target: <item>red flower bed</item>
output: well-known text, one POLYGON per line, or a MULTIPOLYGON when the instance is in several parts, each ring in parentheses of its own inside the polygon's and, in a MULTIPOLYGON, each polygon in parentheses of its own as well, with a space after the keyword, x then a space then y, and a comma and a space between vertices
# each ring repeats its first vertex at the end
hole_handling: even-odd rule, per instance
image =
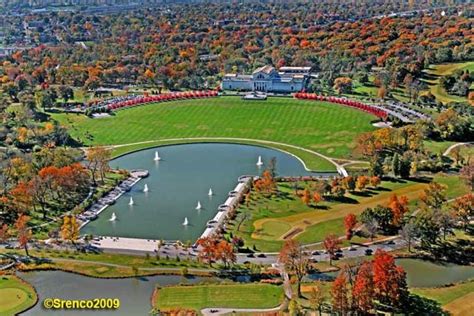
POLYGON ((134 106, 150 103, 156 103, 174 100, 179 100, 201 98, 205 98, 214 97, 218 96, 218 92, 214 90, 210 91, 201 91, 183 92, 179 92, 167 93, 156 96, 147 96, 139 97, 133 100, 118 102, 111 104, 107 105, 107 110, 114 110, 134 106))
POLYGON ((388 114, 386 111, 379 109, 375 107, 358 101, 341 98, 330 96, 329 97, 325 96, 318 95, 313 93, 307 93, 301 92, 293 94, 296 99, 315 100, 322 101, 339 104, 355 108, 366 112, 376 116, 384 120, 387 118, 388 114))

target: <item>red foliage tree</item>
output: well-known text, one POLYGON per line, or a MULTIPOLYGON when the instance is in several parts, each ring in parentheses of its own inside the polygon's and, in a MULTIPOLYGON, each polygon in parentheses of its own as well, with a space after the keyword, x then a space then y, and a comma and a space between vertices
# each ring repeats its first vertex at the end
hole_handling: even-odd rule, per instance
POLYGON ((352 290, 352 298, 353 304, 355 309, 362 314, 366 314, 373 308, 374 286, 372 264, 370 261, 365 261, 359 268, 355 278, 354 284, 352 290))
POLYGON ((378 249, 375 254, 373 261, 373 275, 375 298, 382 303, 396 308, 401 306, 405 300, 408 292, 406 282, 406 275, 403 269, 395 264, 394 257, 382 250, 378 249))
POLYGON ((29 256, 28 249, 28 243, 31 237, 31 231, 28 226, 28 222, 30 218, 29 216, 22 214, 17 219, 14 226, 15 226, 17 233, 17 237, 19 245, 24 248, 27 256, 29 256))
POLYGON ((331 293, 333 310, 339 313, 339 315, 346 315, 346 314, 350 307, 349 302, 349 290, 348 286, 347 277, 345 273, 342 271, 334 281, 331 289, 331 293))
POLYGON ((341 241, 340 240, 336 235, 332 234, 328 235, 327 235, 323 242, 324 247, 326 250, 329 256, 330 265, 332 265, 332 259, 334 259, 336 251, 340 248, 341 241))
POLYGON ((357 219, 355 214, 351 213, 347 215, 346 215, 344 219, 344 224, 346 232, 346 239, 349 240, 352 238, 353 234, 353 230, 355 227, 357 223, 357 219))
POLYGON ((392 212, 393 213, 392 224, 393 225, 398 227, 401 224, 404 214, 408 212, 408 198, 405 196, 401 196, 399 199, 396 194, 394 194, 390 196, 389 205, 388 205, 392 212))

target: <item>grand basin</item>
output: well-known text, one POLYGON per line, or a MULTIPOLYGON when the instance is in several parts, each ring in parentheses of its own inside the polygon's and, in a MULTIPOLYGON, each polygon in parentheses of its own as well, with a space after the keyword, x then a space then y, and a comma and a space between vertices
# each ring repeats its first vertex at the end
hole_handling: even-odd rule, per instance
POLYGON ((242 175, 259 175, 272 158, 276 158, 277 175, 284 176, 324 175, 308 171, 299 159, 285 152, 263 147, 235 144, 211 143, 190 144, 166 146, 139 151, 118 158, 110 162, 111 168, 146 169, 150 172, 149 177, 142 180, 102 213, 97 220, 91 222, 81 229, 81 233, 105 236, 190 241, 196 240, 203 232, 207 223, 217 212, 218 206, 224 202, 229 192, 236 186, 238 177, 242 175), (260 155, 264 164, 261 168, 256 164, 260 155), (154 161, 155 151, 159 151, 160 161, 154 161), (115 221, 109 221, 113 213, 117 216, 115 221), (203 206, 200 210, 195 210, 198 202, 203 206), (182 225, 186 217, 190 225, 182 225), (134 205, 128 205, 132 196, 134 205), (143 191, 145 184, 148 188, 148 192, 143 191), (213 195, 208 195, 209 189, 212 189, 213 195))

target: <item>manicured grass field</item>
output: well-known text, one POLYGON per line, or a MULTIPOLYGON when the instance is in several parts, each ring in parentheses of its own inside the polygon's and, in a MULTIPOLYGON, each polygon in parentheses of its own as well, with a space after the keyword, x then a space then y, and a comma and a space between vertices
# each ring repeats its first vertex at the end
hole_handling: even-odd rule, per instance
POLYGON ((237 97, 218 97, 220 98, 188 100, 148 105, 120 111, 113 117, 98 119, 91 119, 82 115, 70 114, 52 114, 52 117, 63 125, 68 126, 72 136, 88 145, 97 144, 107 145, 114 144, 126 144, 145 141, 185 137, 189 138, 198 137, 220 137, 243 138, 274 141, 303 147, 329 156, 340 157, 349 157, 357 134, 375 129, 370 123, 375 117, 363 112, 331 103, 298 100, 287 98, 270 98, 266 101, 245 101, 237 97))
POLYGON ((175 286, 160 288, 154 305, 161 310, 171 309, 176 307, 198 310, 205 308, 219 307, 236 308, 272 308, 277 306, 282 302, 283 296, 283 290, 282 286, 278 286, 265 284, 234 284, 230 285, 209 285, 187 286, 175 286))
POLYGON ((474 64, 473 60, 468 62, 456 63, 450 63, 435 65, 431 66, 429 70, 425 72, 434 78, 425 80, 430 85, 429 91, 435 96, 437 100, 444 103, 457 102, 465 102, 468 100, 462 97, 448 94, 446 90, 440 85, 439 80, 440 77, 452 74, 453 73, 458 70, 469 70, 470 72, 474 71, 474 64))
MULTIPOLYGON (((387 205, 390 195, 394 194, 407 196, 412 207, 428 184, 412 181, 390 182, 384 181, 378 189, 368 189, 361 193, 347 194, 345 202, 321 202, 317 208, 306 206, 296 194, 290 184, 283 183, 279 184, 280 196, 268 198, 260 195, 253 194, 251 203, 248 208, 245 204, 240 207, 238 217, 229 227, 233 234, 242 237, 248 247, 256 247, 258 251, 264 251, 275 252, 279 251, 285 238, 290 235, 304 244, 321 242, 329 232, 340 236, 344 235, 343 217, 349 213, 360 214, 366 207, 374 207, 379 204, 387 205)), ((449 199, 468 193, 468 189, 457 176, 446 176, 441 174, 434 177, 434 181, 447 185, 446 194, 449 199)), ((310 182, 306 186, 311 187, 310 182)))
POLYGON ((0 276, 0 316, 7 316, 14 315, 20 312, 25 310, 35 304, 37 297, 35 292, 31 286, 14 276, 0 276))
MULTIPOLYGON (((415 288, 411 289, 411 292, 437 301, 442 305, 446 305, 452 302, 456 302, 460 299, 467 298, 472 302, 472 293, 474 293, 474 279, 468 282, 456 284, 452 286, 432 288, 415 288)), ((465 303, 467 303, 467 299, 465 303)))

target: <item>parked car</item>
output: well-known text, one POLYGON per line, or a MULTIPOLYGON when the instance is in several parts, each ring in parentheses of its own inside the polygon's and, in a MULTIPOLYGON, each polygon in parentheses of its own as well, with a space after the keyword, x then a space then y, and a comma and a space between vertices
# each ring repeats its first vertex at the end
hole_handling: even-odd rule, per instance
POLYGON ((251 253, 246 256, 249 258, 254 258, 255 257, 253 253, 251 253))
POLYGON ((320 255, 320 252, 318 251, 314 251, 313 250, 312 255, 320 255))
POLYGON ((257 257, 262 258, 266 258, 266 255, 263 253, 259 254, 258 253, 257 257))
POLYGON ((365 254, 368 255, 372 255, 373 251, 371 248, 369 248, 365 250, 365 254))

